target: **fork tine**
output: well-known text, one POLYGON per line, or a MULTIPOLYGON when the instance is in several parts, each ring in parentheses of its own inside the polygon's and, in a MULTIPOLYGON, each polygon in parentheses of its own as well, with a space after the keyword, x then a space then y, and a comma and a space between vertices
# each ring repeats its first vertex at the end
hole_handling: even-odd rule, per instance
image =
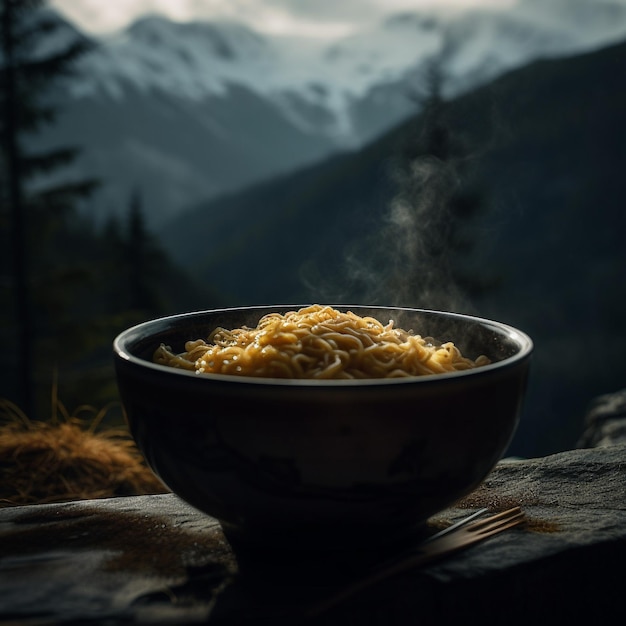
POLYGON ((521 512, 521 508, 517 506, 510 509, 505 510, 481 520, 479 520, 469 525, 469 527, 476 528, 483 526, 502 519, 506 519, 512 516, 516 515, 521 512))
POLYGON ((468 524, 474 519, 489 510, 485 507, 478 510, 471 514, 467 517, 462 519, 425 539, 423 543, 427 543, 435 540, 441 537, 451 533, 468 524))
POLYGON ((488 536, 520 524, 524 519, 524 515, 520 507, 515 507, 480 521, 471 524, 467 527, 467 531, 484 536, 488 536))
POLYGON ((524 520, 522 515, 518 515, 513 518, 506 520, 501 521, 484 528, 478 530, 476 533, 483 537, 487 537, 507 529, 521 524, 524 520))

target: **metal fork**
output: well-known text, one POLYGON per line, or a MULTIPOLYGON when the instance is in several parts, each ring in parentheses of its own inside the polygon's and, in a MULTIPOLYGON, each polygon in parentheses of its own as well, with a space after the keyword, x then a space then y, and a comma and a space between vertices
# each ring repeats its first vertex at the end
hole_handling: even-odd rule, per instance
POLYGON ((478 521, 471 522, 487 510, 483 508, 462 520, 428 538, 406 556, 400 558, 378 568, 371 574, 341 590, 332 596, 308 608, 305 617, 311 619, 318 616, 353 595, 383 580, 408 570, 430 563, 520 524, 524 521, 524 515, 520 507, 514 507, 478 521))

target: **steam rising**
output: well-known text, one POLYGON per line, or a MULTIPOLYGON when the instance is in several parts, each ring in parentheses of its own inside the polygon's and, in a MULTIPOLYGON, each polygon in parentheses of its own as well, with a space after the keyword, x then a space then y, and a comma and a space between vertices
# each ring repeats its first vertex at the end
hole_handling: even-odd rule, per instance
POLYGON ((432 155, 410 160, 406 168, 401 168, 394 174, 400 190, 390 203, 380 234, 379 245, 380 269, 387 268, 385 275, 379 277, 377 283, 381 292, 377 295, 393 305, 452 310, 458 308, 461 297, 459 289, 454 283, 446 243, 449 239, 453 217, 450 211, 450 200, 460 182, 452 165, 432 155))
POLYGON ((432 154, 427 154, 404 161, 402 157, 392 166, 391 175, 397 191, 378 218, 371 218, 367 235, 359 239, 343 252, 342 268, 331 287, 327 281, 319 280, 325 287, 321 296, 317 288, 317 297, 327 301, 354 303, 360 302, 374 305, 411 307, 455 311, 468 310, 469 304, 454 270, 453 258, 459 256, 458 220, 454 207, 463 190, 463 179, 460 174, 462 160, 452 159, 445 160, 432 154))
POLYGON ((345 250, 342 265, 344 272, 340 279, 343 288, 319 297, 325 301, 357 301, 372 304, 470 312, 466 290, 480 290, 483 286, 483 279, 470 275, 468 256, 474 242, 468 238, 467 220, 483 208, 484 198, 472 188, 472 167, 476 156, 452 130, 443 96, 449 63, 457 51, 455 41, 445 41, 441 49, 425 65, 411 97, 420 112, 398 152, 391 161, 390 178, 394 186, 394 194, 377 219, 365 215, 378 212, 371 206, 358 212, 356 218, 360 223, 369 218, 369 232, 345 250))

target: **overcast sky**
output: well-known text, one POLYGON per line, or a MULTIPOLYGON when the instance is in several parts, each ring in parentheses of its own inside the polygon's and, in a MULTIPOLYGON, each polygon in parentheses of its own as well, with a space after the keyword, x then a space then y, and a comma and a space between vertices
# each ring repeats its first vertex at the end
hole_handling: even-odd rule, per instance
POLYGON ((265 32, 328 36, 347 33, 362 24, 378 19, 387 13, 433 6, 467 7, 488 5, 505 7, 514 4, 515 0, 199 0, 50 0, 50 5, 57 8, 82 30, 91 34, 107 33, 121 28, 139 16, 149 13, 159 13, 179 21, 187 21, 195 19, 232 18, 244 21, 265 32))

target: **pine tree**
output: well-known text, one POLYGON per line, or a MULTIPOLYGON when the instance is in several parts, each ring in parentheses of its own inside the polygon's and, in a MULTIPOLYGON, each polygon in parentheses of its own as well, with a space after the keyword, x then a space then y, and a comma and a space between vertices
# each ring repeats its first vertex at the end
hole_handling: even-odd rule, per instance
POLYGON ((61 25, 52 12, 45 11, 45 0, 3 0, 0 9, 0 81, 0 137, 2 141, 0 163, 2 244, 10 246, 11 256, 2 260, 10 269, 4 277, 9 284, 14 306, 14 315, 12 327, 16 328, 15 359, 17 367, 16 402, 29 414, 34 406, 34 373, 36 333, 38 318, 33 307, 35 286, 38 282, 36 274, 49 260, 41 252, 42 241, 68 213, 76 200, 89 195, 96 186, 96 181, 83 181, 45 187, 33 192, 27 183, 38 175, 47 174, 71 162, 78 155, 75 149, 65 147, 39 154, 29 153, 23 148, 23 139, 28 135, 40 131, 43 126, 54 122, 56 109, 46 98, 53 83, 71 72, 75 61, 89 49, 86 41, 78 39, 51 53, 40 54, 40 43, 56 31, 61 25), (43 261, 35 265, 34 258, 43 261))
POLYGON ((154 240, 147 226, 144 214, 141 195, 137 189, 132 193, 127 217, 128 223, 126 249, 126 265, 128 269, 129 285, 129 298, 128 305, 131 310, 141 312, 145 315, 156 314, 161 308, 161 303, 158 292, 159 280, 165 265, 165 255, 154 240))
POLYGON ((395 241, 398 257, 394 266, 399 269, 390 279, 388 288, 395 293, 400 293, 405 305, 432 308, 456 309, 467 304, 469 298, 482 295, 496 284, 493 278, 476 274, 472 268, 471 256, 475 245, 471 225, 472 220, 488 209, 488 198, 475 177, 476 154, 450 122, 444 94, 446 62, 454 52, 453 48, 444 45, 443 50, 425 65, 419 90, 410 95, 419 110, 415 118, 414 134, 408 136, 398 152, 394 174, 396 193, 391 203, 388 236, 395 241))

